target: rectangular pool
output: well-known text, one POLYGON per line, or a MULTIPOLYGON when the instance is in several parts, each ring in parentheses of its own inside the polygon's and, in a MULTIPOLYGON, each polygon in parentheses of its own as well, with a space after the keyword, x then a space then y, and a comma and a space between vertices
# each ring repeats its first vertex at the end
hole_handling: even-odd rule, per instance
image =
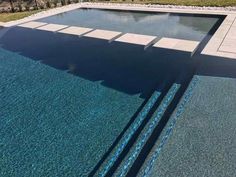
MULTIPOLYGON (((195 71, 195 59, 199 54, 198 50, 193 56, 186 52, 150 47, 144 50, 143 46, 124 43, 114 41, 110 43, 108 41, 86 37, 80 37, 73 35, 32 29, 16 26, 14 27, 0 30, 0 138, 0 155, 1 159, 0 166, 0 174, 4 176, 91 176, 95 175, 100 176, 107 172, 120 155, 115 147, 122 147, 121 152, 130 147, 126 143, 132 139, 144 126, 162 103, 170 104, 171 100, 165 95, 178 99, 188 85, 195 71), (177 85, 176 90, 171 92, 173 85, 177 85), (110 164, 105 160, 111 157, 110 164)), ((118 31, 125 33, 132 33, 184 39, 202 41, 204 37, 213 35, 211 30, 221 18, 214 16, 183 15, 164 13, 133 12, 89 9, 80 9, 37 20, 43 22, 118 31)), ((168 108, 164 106, 162 110, 164 116, 164 110, 168 108)))

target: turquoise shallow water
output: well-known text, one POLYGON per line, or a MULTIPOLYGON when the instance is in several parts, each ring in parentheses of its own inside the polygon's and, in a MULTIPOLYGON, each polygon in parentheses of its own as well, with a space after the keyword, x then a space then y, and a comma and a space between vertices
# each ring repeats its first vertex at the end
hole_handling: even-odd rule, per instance
MULTIPOLYGON (((169 124, 163 134, 163 140, 169 126, 174 122, 175 122, 172 131, 169 135, 164 146, 162 148, 159 142, 157 143, 149 157, 139 176, 149 176, 151 177, 162 176, 215 176, 219 177, 224 176, 235 176, 236 152, 235 144, 236 122, 235 118, 236 114, 236 108, 235 104, 236 96, 235 88, 236 84, 236 79, 234 78, 211 77, 207 76, 194 76, 197 80, 190 97, 182 112, 175 121, 174 120, 178 111, 178 107, 176 110, 176 114, 170 119, 169 124)), ((179 109, 184 101, 183 99, 180 103, 179 109)))
POLYGON ((112 143, 144 100, 137 95, 132 95, 125 94, 91 82, 64 72, 59 71, 50 67, 10 52, 1 49, 0 64, 0 101, 0 107, 1 111, 0 116, 0 132, 1 136, 0 143, 0 164, 1 168, 0 172, 1 176, 82 176, 87 175, 112 143), (120 114, 114 114, 115 111, 120 114))
POLYGON ((236 61, 226 58, 219 58, 211 56, 202 56, 198 59, 199 64, 197 68, 196 73, 188 88, 168 122, 160 137, 156 142, 138 175, 144 177, 148 176, 152 177, 173 176, 215 176, 219 177, 226 176, 235 176, 236 162, 236 140, 235 136, 236 130, 236 103, 236 93, 235 89, 236 83, 236 73, 235 69, 236 65, 236 61))

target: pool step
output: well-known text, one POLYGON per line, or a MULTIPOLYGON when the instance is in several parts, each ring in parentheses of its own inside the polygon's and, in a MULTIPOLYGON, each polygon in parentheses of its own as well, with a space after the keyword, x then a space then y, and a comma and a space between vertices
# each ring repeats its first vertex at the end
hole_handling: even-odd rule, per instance
POLYGON ((18 25, 18 26, 26 28, 34 29, 42 26, 47 25, 47 23, 32 21, 30 22, 29 22, 22 24, 18 25))
POLYGON ((109 41, 121 35, 123 33, 115 31, 105 30, 95 29, 97 30, 95 30, 84 35, 86 37, 101 39, 107 40, 109 41))
POLYGON ((162 38, 152 46, 158 48, 169 49, 174 50, 187 52, 191 53, 192 56, 198 48, 200 42, 196 41, 186 40, 163 37, 164 38, 162 38))
POLYGON ((52 32, 56 32, 60 30, 64 29, 68 27, 67 25, 53 24, 46 24, 48 25, 44 25, 36 28, 39 30, 47 31, 52 32))
POLYGON ((92 28, 88 28, 80 27, 71 26, 69 27, 64 29, 57 32, 61 33, 74 35, 81 36, 87 33, 92 31, 93 30, 92 28))
POLYGON ((110 169, 114 164, 117 160, 127 145, 140 126, 145 120, 147 116, 153 107, 159 99, 161 95, 162 94, 158 91, 154 91, 150 98, 148 100, 140 111, 135 119, 129 127, 125 132, 122 137, 118 143, 118 144, 112 151, 106 159, 102 164, 96 173, 95 177, 96 176, 106 176, 106 175, 110 169))
POLYGON ((175 97, 176 94, 179 90, 181 85, 179 84, 174 83, 171 87, 168 92, 165 96, 161 103, 155 111, 151 118, 150 118, 148 122, 140 133, 138 137, 133 145, 129 151, 116 170, 114 174, 116 174, 113 176, 120 176, 118 177, 125 176, 126 176, 132 166, 139 155, 144 146, 152 134, 154 130, 160 122, 160 121, 162 118, 167 109, 168 108, 175 97))
MULTIPOLYGON (((166 108, 170 103, 174 97, 180 86, 179 84, 175 84, 171 86, 171 82, 167 82, 166 84, 162 86, 162 93, 157 91, 155 91, 146 103, 135 119, 134 121, 129 127, 119 142, 117 146, 113 149, 109 155, 105 160, 97 171, 95 176, 110 176, 116 169, 117 166, 118 168, 119 163, 123 163, 123 159, 127 158, 127 154, 135 143, 137 138, 140 137, 140 133, 145 134, 143 133, 147 131, 147 126, 151 126, 152 129, 149 130, 147 135, 144 136, 148 136, 142 140, 142 143, 145 143, 152 131, 156 126, 156 124, 164 113, 166 108)), ((135 160, 136 158, 132 159, 135 160)))
POLYGON ((155 36, 143 35, 139 34, 127 33, 123 35, 116 39, 115 40, 115 41, 120 42, 132 44, 141 45, 145 46, 145 48, 146 48, 155 42, 152 41, 154 41, 158 38, 155 36))
POLYGON ((186 52, 191 54, 192 56, 198 48, 200 42, 198 41, 179 39, 164 37, 161 38, 157 36, 144 35, 144 34, 125 33, 117 31, 114 31, 102 29, 94 29, 76 26, 70 26, 58 24, 38 22, 36 21, 32 21, 30 22, 25 23, 18 25, 18 26, 26 28, 36 29, 45 31, 56 32, 73 35, 78 35, 76 36, 83 37, 81 36, 92 38, 106 40, 109 42, 114 42, 112 41, 123 43, 133 44, 135 45, 144 46, 144 49, 151 47, 162 49, 166 49, 186 52))

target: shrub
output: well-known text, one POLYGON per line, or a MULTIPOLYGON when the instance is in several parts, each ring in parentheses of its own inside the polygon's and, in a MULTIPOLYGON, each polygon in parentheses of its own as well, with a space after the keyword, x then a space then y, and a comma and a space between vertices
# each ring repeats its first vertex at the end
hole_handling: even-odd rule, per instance
POLYGON ((51 4, 49 0, 48 2, 47 0, 46 5, 47 8, 51 8, 51 4))
POLYGON ((66 5, 66 1, 65 0, 61 0, 61 2, 62 6, 66 5))
POLYGON ((53 1, 54 7, 58 7, 57 6, 58 1, 56 0, 53 1))

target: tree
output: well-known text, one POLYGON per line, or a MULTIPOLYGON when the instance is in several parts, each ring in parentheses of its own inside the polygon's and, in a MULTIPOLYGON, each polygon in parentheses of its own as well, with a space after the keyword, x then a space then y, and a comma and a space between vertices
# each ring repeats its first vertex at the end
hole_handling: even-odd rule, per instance
POLYGON ((13 12, 15 12, 14 7, 13 0, 9 0, 12 13, 13 12))
POLYGON ((37 0, 34 0, 35 2, 36 9, 38 9, 38 5, 37 0))

